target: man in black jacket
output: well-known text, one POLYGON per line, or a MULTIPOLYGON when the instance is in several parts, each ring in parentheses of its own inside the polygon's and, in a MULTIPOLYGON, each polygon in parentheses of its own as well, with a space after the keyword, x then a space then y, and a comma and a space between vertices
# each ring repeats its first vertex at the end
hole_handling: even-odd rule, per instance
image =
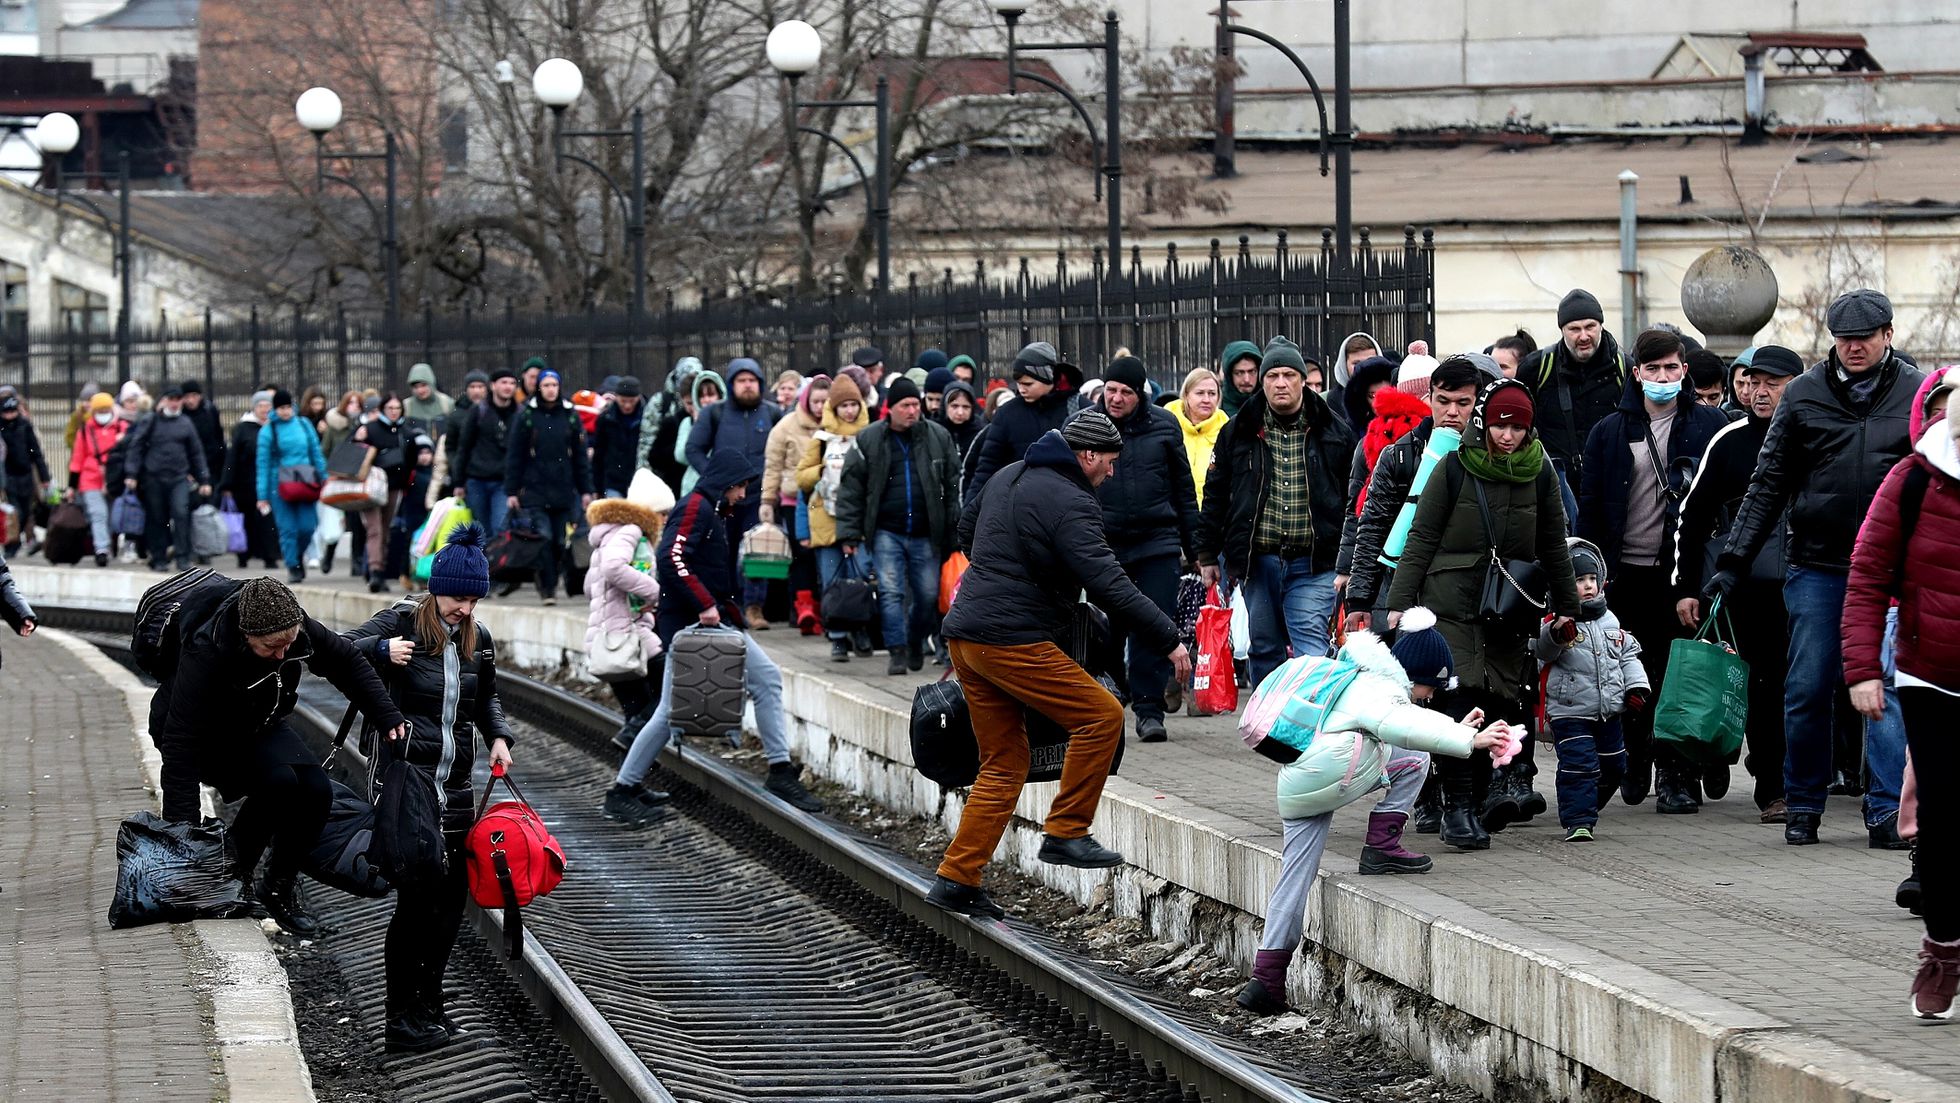
POLYGON ((1024 347, 1015 358, 1010 375, 1018 397, 1000 408, 990 421, 986 432, 974 445, 973 471, 963 490, 964 506, 970 508, 994 473, 1023 458, 1028 447, 1048 431, 1061 427, 1082 387, 1083 375, 1079 368, 1065 361, 1050 343, 1037 341, 1024 347))
POLYGON ((960 544, 971 548, 972 561, 943 627, 971 718, 981 760, 955 835, 944 855, 929 902, 976 917, 1002 918, 1004 913, 980 886, 982 874, 1018 802, 1031 761, 1024 714, 1034 709, 1070 733, 1060 785, 1045 822, 1040 861, 1081 868, 1106 868, 1121 864, 1123 856, 1098 844, 1088 833, 1123 727, 1123 706, 1057 644, 1071 628, 1082 591, 1115 622, 1126 623, 1135 636, 1132 644, 1167 654, 1180 681, 1191 673, 1189 653, 1178 641, 1175 624, 1131 583, 1108 546, 1095 488, 1107 479, 1125 441, 1105 414, 1091 409, 1038 439, 1023 460, 1001 469, 960 521, 960 544))
MULTIPOLYGON (((1105 371, 1100 404, 1122 435, 1124 446, 1111 476, 1098 488, 1107 540, 1129 579, 1165 614, 1174 618, 1181 562, 1195 561, 1198 519, 1196 492, 1181 428, 1174 414, 1146 400, 1148 381, 1144 362, 1132 355, 1115 358, 1105 371)), ((1169 663, 1140 640, 1128 650, 1125 682, 1139 737, 1144 743, 1167 740, 1165 692, 1171 672, 1169 663)), ((1130 633, 1121 625, 1112 625, 1112 647, 1121 654, 1130 633)))
POLYGON ((305 614, 290 590, 273 578, 259 577, 240 583, 216 576, 188 592, 167 630, 177 633, 175 669, 159 683, 151 704, 148 730, 162 757, 163 815, 170 821, 193 823, 200 819, 200 782, 218 788, 227 800, 245 800, 229 833, 241 878, 248 882, 269 842, 272 855, 257 897, 279 924, 295 935, 312 935, 318 927, 301 909, 294 884, 299 862, 326 820, 333 793, 317 756, 286 722, 297 702, 303 664, 341 690, 375 728, 393 739, 403 736, 403 718, 376 673, 353 645, 305 614))
POLYGON ((1532 353, 1520 364, 1516 377, 1532 390, 1541 440, 1562 480, 1561 487, 1568 519, 1577 515, 1576 491, 1582 480, 1583 448, 1592 428, 1617 408, 1631 372, 1612 334, 1603 328, 1604 314, 1598 299, 1586 290, 1573 289, 1560 302, 1557 319, 1562 339, 1532 353))
POLYGON ((207 400, 198 381, 191 379, 179 385, 183 395, 183 416, 195 429, 205 453, 207 469, 213 473, 224 472, 227 452, 227 441, 216 405, 207 400))
POLYGON ((940 567, 952 551, 958 517, 958 454, 946 428, 924 417, 918 385, 900 375, 887 388, 887 416, 861 431, 844 463, 835 512, 837 540, 844 555, 855 556, 868 544, 877 571, 884 640, 891 653, 887 674, 896 675, 924 668, 923 644, 937 617, 940 567))
MULTIPOLYGON (((1736 394, 1744 415, 1714 435, 1681 507, 1674 552, 1675 611, 1684 628, 1697 629, 1705 612, 1700 595, 1747 492, 1772 418, 1787 384, 1806 368, 1796 352, 1780 346, 1761 346, 1737 375, 1736 394)), ((1783 824, 1787 815, 1783 786, 1785 673, 1789 643, 1787 619, 1782 593, 1785 570, 1782 527, 1778 524, 1726 600, 1739 654, 1749 665, 1745 767, 1755 780, 1753 796, 1763 823, 1783 824)))
MULTIPOLYGON (((1586 440, 1576 533, 1599 548, 1604 556, 1606 597, 1621 626, 1637 640, 1651 691, 1629 702, 1622 721, 1628 759, 1620 790, 1629 804, 1644 802, 1651 782, 1657 793, 1656 812, 1687 815, 1699 810, 1701 783, 1692 764, 1675 752, 1652 746, 1652 715, 1644 705, 1662 690, 1670 641, 1683 633, 1673 610, 1672 568, 1678 506, 1710 441, 1728 424, 1725 414, 1701 403, 1687 382, 1686 349, 1677 333, 1655 327, 1640 334, 1633 345, 1634 374, 1618 409, 1597 424, 1586 440)), ((1705 771, 1711 799, 1725 793, 1729 771, 1725 763, 1705 771)))
POLYGON ((618 378, 613 391, 614 401, 599 412, 594 425, 591 461, 595 493, 606 498, 624 498, 641 460, 638 449, 645 412, 640 381, 633 375, 618 378))
POLYGON ((473 414, 462 424, 456 456, 449 477, 464 495, 473 517, 492 539, 507 528, 509 495, 505 487, 508 433, 518 410, 516 400, 517 374, 505 366, 492 371, 487 399, 472 408, 473 414))
MULTIPOLYGON (((440 446, 443 456, 442 472, 444 484, 439 492, 443 495, 459 494, 466 498, 466 477, 460 463, 460 450, 464 427, 474 416, 479 406, 489 394, 489 378, 486 373, 473 369, 465 374, 463 399, 455 404, 438 428, 440 446)), ((475 521, 488 531, 487 518, 475 521)))
POLYGON ((1267 344, 1261 360, 1261 392, 1248 401, 1222 431, 1208 471, 1197 550, 1207 586, 1217 584, 1222 569, 1246 590, 1251 641, 1248 667, 1255 685, 1287 658, 1289 646, 1294 655, 1325 655, 1329 643, 1336 598, 1334 582, 1345 509, 1345 480, 1357 440, 1323 398, 1305 387, 1306 361, 1299 348, 1283 336, 1267 344))
POLYGON ((1431 373, 1427 398, 1431 415, 1383 451, 1368 477, 1367 494, 1357 514, 1352 504, 1358 495, 1350 487, 1350 505, 1343 515, 1352 518, 1352 534, 1351 569, 1345 598, 1348 611, 1345 628, 1350 632, 1371 628, 1377 607, 1383 605, 1393 576, 1393 564, 1384 561, 1384 547, 1398 517, 1406 510, 1412 512, 1415 500, 1411 490, 1435 428, 1443 428, 1461 434, 1468 424, 1481 385, 1501 375, 1494 360, 1483 366, 1477 361, 1490 359, 1476 353, 1477 360, 1467 356, 1450 357, 1431 373))
POLYGON ((507 437, 504 482, 508 509, 525 509, 530 529, 544 536, 549 550, 538 570, 537 586, 544 605, 555 605, 560 562, 568 551, 569 531, 574 519, 593 500, 593 487, 582 425, 572 404, 561 397, 562 382, 556 371, 541 368, 537 381, 537 392, 518 414, 507 437))
POLYGON ((125 489, 137 490, 140 484, 145 516, 146 539, 153 571, 163 572, 174 542, 177 570, 191 566, 191 498, 193 489, 202 497, 210 494, 211 475, 197 431, 182 416, 182 391, 174 386, 166 390, 152 411, 130 432, 125 467, 125 489))
MULTIPOLYGON (((1835 344, 1829 356, 1789 384, 1769 426, 1751 486, 1706 592, 1712 596, 1732 591, 1776 526, 1787 526, 1785 598, 1791 639, 1786 688, 1786 843, 1815 844, 1833 767, 1834 723, 1848 712, 1840 638, 1841 618, 1852 550, 1865 513, 1889 469, 1910 452, 1909 422, 1914 394, 1925 376, 1892 349, 1892 306, 1881 292, 1862 288, 1836 298, 1826 316, 1835 344)), ((1865 756, 1872 777, 1863 808, 1871 846, 1898 847, 1897 803, 1903 770, 1903 734, 1893 708, 1885 720, 1867 726, 1865 756)))

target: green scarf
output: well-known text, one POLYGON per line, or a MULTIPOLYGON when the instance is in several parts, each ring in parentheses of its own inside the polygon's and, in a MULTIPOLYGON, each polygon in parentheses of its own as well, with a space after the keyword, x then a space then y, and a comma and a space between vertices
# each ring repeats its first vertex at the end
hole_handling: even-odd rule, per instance
POLYGON ((1458 454, 1465 470, 1474 476, 1484 480, 1523 484, 1534 482, 1542 472, 1545 456, 1541 440, 1533 439, 1517 452, 1501 456, 1488 451, 1481 444, 1474 444, 1466 435, 1458 454))

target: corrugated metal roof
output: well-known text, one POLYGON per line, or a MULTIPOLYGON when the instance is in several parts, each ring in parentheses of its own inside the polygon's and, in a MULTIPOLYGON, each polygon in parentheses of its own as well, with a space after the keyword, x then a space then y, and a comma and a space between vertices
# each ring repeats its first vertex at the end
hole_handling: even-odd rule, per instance
POLYGON ((196 27, 201 0, 131 0, 124 7, 84 24, 90 28, 135 30, 150 29, 176 29, 196 27))

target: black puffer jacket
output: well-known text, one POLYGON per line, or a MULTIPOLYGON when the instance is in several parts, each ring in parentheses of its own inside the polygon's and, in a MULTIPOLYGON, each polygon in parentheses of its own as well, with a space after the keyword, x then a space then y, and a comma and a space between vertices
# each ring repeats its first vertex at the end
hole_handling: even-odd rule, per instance
MULTIPOLYGON (((1608 577, 1617 577, 1625 538, 1632 484, 1637 465, 1649 462, 1635 457, 1632 446, 1647 439, 1651 424, 1638 382, 1630 378, 1619 409, 1595 426, 1587 441, 1581 481, 1575 489, 1579 507, 1575 528, 1576 535, 1595 544, 1605 557, 1608 577)), ((1692 388, 1684 385, 1677 399, 1663 472, 1674 495, 1685 495, 1711 439, 1730 423, 1720 410, 1700 404, 1692 388)), ((1673 550, 1679 503, 1678 497, 1663 500, 1660 562, 1666 565, 1673 550)))
POLYGON ((486 750, 496 738, 515 744, 497 693, 495 647, 487 626, 477 620, 475 649, 465 655, 456 645, 454 632, 441 654, 433 654, 417 637, 414 620, 419 603, 433 596, 400 600, 344 636, 371 664, 410 727, 406 750, 408 761, 441 781, 448 795, 446 814, 453 818, 460 812, 466 820, 473 812, 471 786, 475 738, 480 737, 486 750), (395 665, 387 656, 387 642, 398 637, 416 641, 416 650, 405 665, 395 665))
POLYGON ((1028 448, 1046 432, 1060 428, 1074 406, 1083 382, 1081 370, 1063 362, 1057 365, 1057 385, 1046 395, 1031 404, 1017 399, 1006 402, 989 422, 987 433, 973 445, 979 454, 963 492, 964 502, 970 507, 994 473, 1023 459, 1028 448))
POLYGON ((1140 645, 1167 656, 1179 645, 1175 624, 1127 578, 1103 535, 1102 509, 1075 456, 1058 431, 1050 431, 1029 448, 1026 460, 1005 466, 961 517, 958 540, 972 560, 942 629, 946 638, 1002 646, 1050 642, 1062 647, 1081 591, 1114 622, 1130 626, 1140 645))
POLYGON ((241 512, 251 511, 257 499, 257 458, 259 435, 265 426, 248 415, 240 420, 234 427, 220 485, 232 495, 235 504, 241 512))
MULTIPOLYGON (((1265 501, 1269 474, 1269 452, 1265 440, 1267 403, 1262 391, 1249 398, 1221 433, 1208 474, 1197 549, 1199 563, 1225 565, 1235 578, 1250 578, 1254 530, 1265 501)), ((1315 573, 1333 569, 1337 562, 1346 511, 1345 482, 1357 441, 1344 421, 1334 415, 1325 400, 1309 389, 1301 412, 1310 433, 1307 452, 1313 539, 1311 558, 1315 573)))
POLYGON ((400 725, 402 717, 378 678, 352 645, 308 616, 295 642, 281 661, 262 660, 252 653, 237 625, 237 589, 193 590, 177 615, 182 637, 176 673, 159 686, 152 700, 149 731, 162 756, 162 781, 165 818, 189 823, 199 816, 199 781, 214 785, 235 800, 268 765, 317 763, 317 758, 284 722, 297 703, 297 689, 305 667, 326 678, 383 731, 400 725))
POLYGON ((1788 509, 1786 556, 1790 565, 1847 574, 1860 525, 1886 473, 1912 450, 1908 426, 1914 396, 1925 375, 1893 354, 1872 370, 1882 374, 1868 399, 1859 399, 1840 376, 1836 353, 1788 384, 1767 432, 1750 489, 1718 565, 1742 575, 1788 509))
POLYGON ((623 496, 640 464, 637 444, 641 438, 643 419, 648 412, 643 401, 632 416, 624 414, 616 403, 607 406, 597 415, 592 436, 591 468, 594 494, 602 494, 608 491, 617 491, 623 496))
POLYGON ((593 492, 582 425, 573 406, 565 400, 545 405, 536 396, 527 402, 513 421, 508 437, 504 486, 505 494, 519 496, 525 507, 565 509, 576 505, 579 496, 593 492))
POLYGON ((1515 378, 1532 391, 1535 405, 1535 427, 1550 458, 1564 471, 1571 487, 1577 493, 1585 443, 1593 427, 1617 409, 1632 371, 1612 334, 1602 329, 1599 345, 1591 359, 1584 364, 1576 363, 1561 339, 1532 353, 1521 362, 1515 378))
MULTIPOLYGON (((507 442, 511 428, 517 417, 516 403, 500 411, 490 398, 473 408, 473 414, 463 423, 456 455, 461 460, 460 471, 455 461, 451 462, 450 475, 451 481, 461 486, 467 479, 502 481, 506 478, 507 442)), ((506 493, 516 492, 507 487, 506 493)))
MULTIPOLYGON (((1367 496, 1353 525, 1344 531, 1342 553, 1350 575, 1345 600, 1349 612, 1370 612, 1378 605, 1393 572, 1379 561, 1387 539, 1409 496, 1434 428, 1433 418, 1424 418, 1416 427, 1382 451, 1369 478, 1367 496)), ((1358 450, 1357 463, 1363 462, 1358 450)))
POLYGON ((1183 554, 1187 559, 1195 554, 1198 520, 1197 498, 1181 427, 1175 415, 1161 407, 1143 402, 1128 416, 1116 422, 1125 442, 1113 475, 1098 488, 1106 536, 1119 561, 1128 565, 1153 557, 1183 554))

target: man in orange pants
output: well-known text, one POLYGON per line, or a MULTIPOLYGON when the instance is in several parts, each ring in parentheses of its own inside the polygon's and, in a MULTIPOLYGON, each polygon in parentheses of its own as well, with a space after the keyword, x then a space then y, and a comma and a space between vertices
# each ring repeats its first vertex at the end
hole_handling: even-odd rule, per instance
POLYGON ((998 471, 960 520, 959 543, 972 559, 943 628, 966 700, 979 749, 980 768, 928 899, 938 906, 986 919, 1005 915, 980 886, 982 870, 999 842, 1024 786, 1030 757, 1023 710, 1034 708, 1071 734, 1058 793, 1047 816, 1039 858, 1045 862, 1091 869, 1120 865, 1121 855, 1098 844, 1088 833, 1124 725, 1123 706, 1054 642, 1065 637, 1082 591, 1112 619, 1132 627, 1131 647, 1151 647, 1169 656, 1178 680, 1188 679, 1191 662, 1171 620, 1128 579, 1105 539, 1096 487, 1110 476, 1124 439, 1102 412, 1089 409, 1036 440, 1023 460, 998 471))

